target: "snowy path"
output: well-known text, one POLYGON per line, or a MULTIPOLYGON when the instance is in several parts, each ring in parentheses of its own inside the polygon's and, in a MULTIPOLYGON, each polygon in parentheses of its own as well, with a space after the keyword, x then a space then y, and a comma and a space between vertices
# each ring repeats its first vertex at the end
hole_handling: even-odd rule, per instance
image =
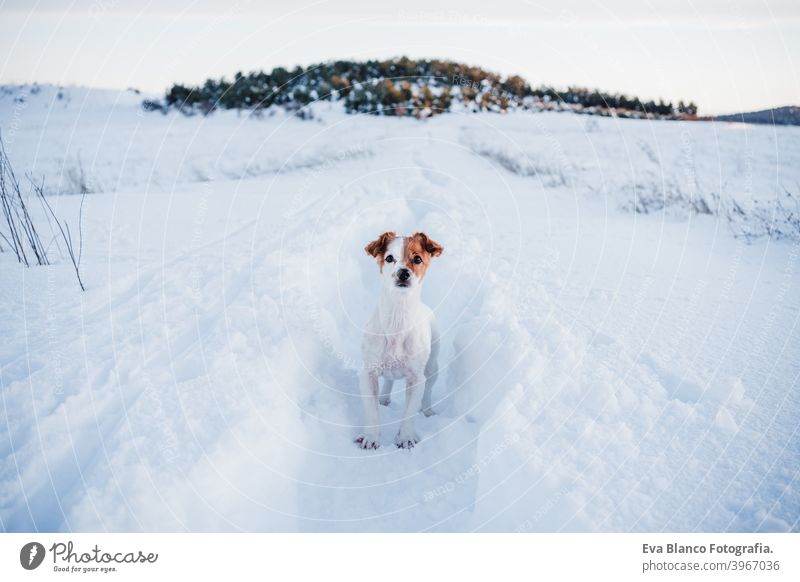
MULTIPOLYGON (((7 530, 209 530, 390 531, 797 530, 800 513, 800 412, 799 247, 790 243, 741 244, 709 217, 684 220, 623 214, 612 204, 511 172, 468 150, 471 133, 454 120, 402 125, 362 118, 354 130, 370 144, 310 167, 245 180, 181 183, 169 194, 147 190, 93 195, 87 199, 85 272, 90 291, 78 294, 66 266, 23 270, 0 255, 4 342, 0 350, 1 403, 0 527, 7 530), (376 299, 378 280, 362 246, 385 229, 429 231, 446 249, 430 271, 423 295, 436 312, 443 332, 442 372, 434 394, 436 417, 418 419, 421 444, 409 452, 391 446, 403 400, 399 389, 387 411, 380 451, 361 451, 351 443, 361 421, 356 378, 361 327, 376 299)), ((303 137, 333 143, 343 135, 325 126, 303 137)), ((61 197, 57 203, 67 213, 77 210, 77 199, 61 197)))

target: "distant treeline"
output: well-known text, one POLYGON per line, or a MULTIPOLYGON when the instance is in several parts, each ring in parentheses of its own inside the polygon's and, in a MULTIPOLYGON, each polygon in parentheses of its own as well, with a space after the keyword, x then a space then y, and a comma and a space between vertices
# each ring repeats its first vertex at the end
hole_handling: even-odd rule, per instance
POLYGON ((723 115, 707 118, 712 120, 759 124, 776 125, 800 125, 800 107, 796 106, 786 106, 770 109, 751 112, 746 112, 727 115, 723 115))
POLYGON ((270 72, 236 73, 233 79, 209 79, 199 86, 173 85, 167 92, 163 101, 146 101, 143 106, 149 110, 165 110, 174 108, 188 114, 200 113, 207 114, 217 109, 242 109, 258 111, 277 105, 296 111, 303 117, 307 104, 316 101, 343 101, 346 111, 350 113, 425 117, 454 110, 503 112, 513 110, 572 110, 583 113, 624 117, 689 118, 696 116, 697 108, 694 103, 656 101, 644 101, 632 96, 577 87, 560 90, 546 86, 534 87, 517 75, 504 77, 477 67, 443 60, 414 60, 405 57, 391 60, 335 61, 289 70, 279 66, 270 72))

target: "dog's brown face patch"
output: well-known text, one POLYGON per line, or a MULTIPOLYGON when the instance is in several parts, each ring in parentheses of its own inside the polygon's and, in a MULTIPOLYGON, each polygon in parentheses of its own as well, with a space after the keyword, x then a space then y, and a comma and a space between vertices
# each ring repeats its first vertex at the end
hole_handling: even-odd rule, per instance
POLYGON ((425 233, 418 232, 405 239, 404 260, 406 267, 414 273, 421 282, 430 263, 431 258, 441 255, 443 251, 443 247, 428 237, 425 233))
POLYGON ((381 272, 383 271, 384 261, 386 250, 389 245, 396 237, 395 231, 387 231, 379 236, 377 239, 371 242, 365 247, 365 251, 376 259, 379 265, 381 272))

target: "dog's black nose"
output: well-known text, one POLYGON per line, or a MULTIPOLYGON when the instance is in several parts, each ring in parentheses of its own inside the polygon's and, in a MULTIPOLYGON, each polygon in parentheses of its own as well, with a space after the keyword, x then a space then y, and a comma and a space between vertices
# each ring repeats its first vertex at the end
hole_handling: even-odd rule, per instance
POLYGON ((410 273, 408 269, 404 268, 398 270, 398 272, 397 276, 400 281, 406 281, 410 278, 410 273))

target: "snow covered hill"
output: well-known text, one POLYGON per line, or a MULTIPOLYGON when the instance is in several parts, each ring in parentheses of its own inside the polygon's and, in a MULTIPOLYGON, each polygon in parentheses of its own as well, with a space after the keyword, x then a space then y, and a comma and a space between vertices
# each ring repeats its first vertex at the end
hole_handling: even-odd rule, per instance
MULTIPOLYGON (((784 531, 800 529, 800 397, 800 268, 800 242, 761 238, 749 244, 722 218, 687 211, 699 197, 754 205, 800 183, 800 130, 736 125, 597 119, 568 114, 445 115, 426 121, 346 115, 333 104, 316 107, 312 122, 283 113, 257 118, 226 112, 204 118, 141 112, 136 94, 69 89, 69 99, 44 86, 35 94, 17 87, 0 97, 0 129, 16 171, 44 175, 53 194, 89 191, 83 207, 83 271, 88 290, 81 294, 68 264, 23 269, 8 252, 0 254, 2 341, 0 345, 0 527, 6 530, 213 531, 784 531), (384 410, 383 447, 364 452, 352 444, 362 418, 356 380, 362 327, 376 299, 378 277, 362 246, 386 229, 427 232, 446 248, 427 275, 423 297, 434 308, 442 331, 442 371, 433 398, 438 415, 417 420, 422 442, 410 452, 391 445, 403 398, 384 410), (667 210, 645 214, 630 211, 651 193, 667 210)), ((81 196, 52 196, 56 212, 76 225, 81 196)))

